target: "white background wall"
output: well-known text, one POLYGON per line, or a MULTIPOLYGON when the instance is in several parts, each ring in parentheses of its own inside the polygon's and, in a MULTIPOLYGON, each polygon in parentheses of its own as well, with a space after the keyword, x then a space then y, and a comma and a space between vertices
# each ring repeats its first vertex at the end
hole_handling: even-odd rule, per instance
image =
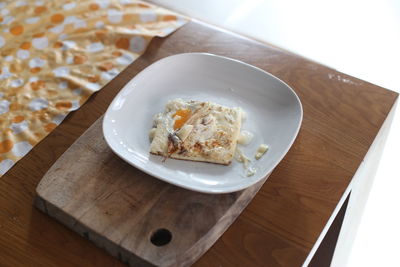
MULTIPOLYGON (((306 0, 301 1, 289 0, 152 0, 156 3, 190 16, 272 44, 296 53, 345 73, 397 92, 400 92, 400 0, 344 0, 328 1, 306 0)), ((396 112, 392 126, 370 195, 348 261, 349 267, 390 266, 400 266, 400 247, 399 243, 400 237, 400 161, 398 156, 400 148, 400 114, 396 112)))

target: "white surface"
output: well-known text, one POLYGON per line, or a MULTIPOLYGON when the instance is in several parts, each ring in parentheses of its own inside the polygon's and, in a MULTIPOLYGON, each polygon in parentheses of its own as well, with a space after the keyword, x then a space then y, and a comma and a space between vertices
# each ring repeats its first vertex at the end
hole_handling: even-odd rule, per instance
POLYGON ((194 53, 174 55, 160 60, 148 67, 136 76, 123 88, 110 105, 105 115, 103 123, 103 131, 106 140, 114 152, 134 166, 164 181, 192 190, 208 193, 223 193, 237 191, 254 184, 264 178, 280 161, 288 151, 298 133, 302 118, 302 107, 299 99, 292 89, 280 80, 262 70, 239 61, 209 54, 194 53), (168 159, 164 163, 162 157, 149 154, 150 143, 148 133, 152 127, 154 115, 163 111, 167 102, 177 98, 188 100, 210 101, 229 107, 241 107, 247 114, 246 119, 243 123, 242 128, 255 134, 250 144, 241 148, 245 155, 253 160, 251 166, 257 170, 253 176, 246 177, 242 164, 235 160, 228 166, 214 164, 168 159), (254 160, 254 155, 260 144, 268 144, 270 148, 267 153, 259 160, 254 160))
MULTIPOLYGON (((308 0, 304 1, 288 0, 221 0, 217 1, 207 0, 154 0, 152 1, 194 17, 281 47, 356 77, 395 91, 400 92, 400 48, 400 0, 349 0, 327 1, 308 0)), ((348 263, 349 267, 390 266, 400 266, 400 259, 398 255, 398 240, 400 240, 400 215, 397 211, 400 198, 398 191, 400 187, 400 164, 398 164, 398 152, 400 148, 400 116, 398 110, 394 116, 393 122, 377 173, 353 247, 348 263)))
POLYGON ((307 0, 300 1, 296 0, 221 0, 217 1, 207 0, 153 0, 152 2, 168 7, 191 16, 257 39, 265 41, 339 70, 343 72, 384 87, 399 90, 400 88, 398 71, 400 59, 399 49, 400 45, 400 1, 394 0, 347 0, 329 1, 307 0))

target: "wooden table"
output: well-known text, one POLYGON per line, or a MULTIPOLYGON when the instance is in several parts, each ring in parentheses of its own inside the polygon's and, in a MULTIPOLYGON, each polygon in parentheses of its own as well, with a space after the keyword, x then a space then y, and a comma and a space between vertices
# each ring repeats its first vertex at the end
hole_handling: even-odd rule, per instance
POLYGON ((195 265, 202 266, 299 266, 310 259, 347 196, 352 179, 397 98, 397 94, 393 92, 354 78, 287 52, 195 22, 191 22, 167 38, 153 40, 146 53, 89 100, 81 109, 70 114, 64 122, 0 179, 0 266, 124 266, 119 261, 33 207, 36 186, 44 174, 62 153, 104 112, 113 98, 123 85, 144 68, 158 59, 177 53, 192 52, 207 52, 235 58, 266 70, 288 83, 300 97, 304 108, 304 120, 298 137, 287 155, 274 171, 252 202, 219 240, 195 265))

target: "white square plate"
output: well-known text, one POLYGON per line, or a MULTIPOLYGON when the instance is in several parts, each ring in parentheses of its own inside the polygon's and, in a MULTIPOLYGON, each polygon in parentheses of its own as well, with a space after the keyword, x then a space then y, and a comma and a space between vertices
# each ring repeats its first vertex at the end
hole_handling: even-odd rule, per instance
POLYGON ((236 60, 210 54, 194 53, 176 55, 161 59, 148 67, 128 82, 111 103, 105 115, 103 123, 103 131, 105 139, 113 151, 128 163, 153 176, 169 183, 191 190, 208 193, 226 193, 241 190, 254 184, 262 179, 273 170, 290 148, 296 137, 302 121, 302 108, 300 100, 292 89, 282 81, 270 74, 258 68, 236 60), (154 114, 163 112, 167 100, 181 98, 188 100, 210 101, 230 107, 241 107, 247 114, 247 118, 243 124, 242 129, 253 133, 254 137, 250 144, 241 148, 244 153, 253 160, 257 172, 254 176, 246 177, 243 166, 235 160, 228 166, 206 163, 167 159, 164 163, 162 157, 149 154, 150 143, 148 133, 152 126, 154 114), (269 151, 258 161, 253 159, 259 144, 269 144, 269 151))

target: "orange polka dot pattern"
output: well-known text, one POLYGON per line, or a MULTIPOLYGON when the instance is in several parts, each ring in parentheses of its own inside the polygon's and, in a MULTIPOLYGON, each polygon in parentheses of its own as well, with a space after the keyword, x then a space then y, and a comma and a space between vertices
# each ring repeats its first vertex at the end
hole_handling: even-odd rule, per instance
POLYGON ((1 131, 0 140, 0 176, 7 172, 15 163, 25 155, 41 140, 59 125, 68 113, 79 108, 92 93, 99 90, 142 54, 154 36, 165 37, 187 22, 187 18, 175 13, 147 3, 131 0, 75 0, 45 1, 27 0, 21 1, 7 0, 0 2, 0 124, 1 131))

